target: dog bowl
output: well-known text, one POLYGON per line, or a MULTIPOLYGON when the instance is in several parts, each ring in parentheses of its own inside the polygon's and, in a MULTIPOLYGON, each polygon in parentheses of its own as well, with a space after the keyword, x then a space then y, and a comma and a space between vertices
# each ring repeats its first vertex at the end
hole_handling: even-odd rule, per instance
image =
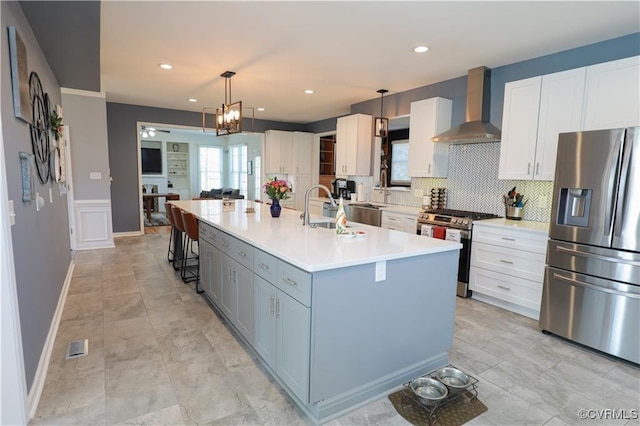
POLYGON ((432 404, 443 399, 448 395, 448 391, 447 387, 437 380, 427 377, 422 377, 411 381, 410 387, 414 394, 424 401, 428 403, 432 404))
POLYGON ((459 389, 467 387, 470 383, 469 377, 463 372, 455 368, 451 367, 444 367, 437 371, 436 376, 440 381, 450 388, 459 389))

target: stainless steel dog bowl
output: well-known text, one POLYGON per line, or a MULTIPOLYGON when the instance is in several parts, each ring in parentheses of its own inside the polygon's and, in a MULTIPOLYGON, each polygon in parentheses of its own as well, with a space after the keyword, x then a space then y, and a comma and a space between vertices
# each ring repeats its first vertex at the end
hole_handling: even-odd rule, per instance
POLYGON ((448 395, 448 391, 447 387, 437 380, 427 377, 422 377, 411 381, 410 387, 414 394, 427 403, 434 403, 443 399, 448 395))
POLYGON ((455 368, 451 367, 444 367, 437 371, 436 376, 439 380, 447 386, 453 388, 458 389, 467 387, 470 383, 469 377, 463 372, 455 368))

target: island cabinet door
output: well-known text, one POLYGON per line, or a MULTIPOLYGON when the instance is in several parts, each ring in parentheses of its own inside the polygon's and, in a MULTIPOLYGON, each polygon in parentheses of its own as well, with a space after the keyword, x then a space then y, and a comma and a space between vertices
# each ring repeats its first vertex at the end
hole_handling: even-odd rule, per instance
POLYGON ((237 290, 237 307, 235 319, 235 325, 243 336, 251 343, 253 343, 254 331, 254 273, 233 260, 233 276, 236 282, 235 286, 237 290))
POLYGON ((237 290, 236 281, 234 278, 234 271, 232 259, 225 255, 221 255, 220 263, 221 265, 221 290, 220 307, 224 315, 233 323, 236 315, 237 307, 237 290))
POLYGON ((278 291, 276 303, 277 331, 277 362, 276 373, 292 392, 303 402, 308 402, 309 396, 309 370, 310 348, 310 309, 295 300, 282 291, 278 291))
POLYGON ((276 371, 276 340, 277 326, 275 314, 275 310, 277 294, 277 289, 259 276, 254 276, 255 308, 254 347, 258 353, 269 366, 276 371))
POLYGON ((213 246, 204 239, 200 238, 198 247, 200 262, 200 286, 205 292, 209 298, 213 298, 211 292, 211 271, 212 257, 213 246))
POLYGON ((222 258, 225 256, 219 250, 214 247, 211 248, 210 271, 210 277, 208 294, 216 306, 221 309, 222 298, 222 278, 223 274, 222 269, 222 258))

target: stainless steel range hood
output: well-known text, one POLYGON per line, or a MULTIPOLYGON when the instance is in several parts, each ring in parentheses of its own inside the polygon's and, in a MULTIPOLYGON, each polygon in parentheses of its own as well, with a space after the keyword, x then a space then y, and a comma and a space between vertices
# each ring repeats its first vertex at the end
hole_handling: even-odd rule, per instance
POLYGON ((490 80, 490 76, 491 70, 483 66, 469 70, 468 75, 468 82, 466 108, 466 122, 431 139, 435 142, 446 142, 458 144, 485 143, 490 142, 499 142, 501 138, 501 131, 489 122, 490 80))

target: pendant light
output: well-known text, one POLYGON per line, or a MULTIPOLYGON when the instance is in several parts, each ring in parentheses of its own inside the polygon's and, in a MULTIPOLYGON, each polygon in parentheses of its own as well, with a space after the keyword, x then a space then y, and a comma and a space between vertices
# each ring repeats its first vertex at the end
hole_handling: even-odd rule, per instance
MULTIPOLYGON (((236 73, 232 71, 226 71, 219 76, 225 78, 225 97, 221 107, 215 109, 215 121, 216 135, 219 136, 227 135, 242 132, 242 101, 238 101, 232 104, 231 97, 231 79, 236 73)), ((206 132, 206 111, 213 109, 210 107, 206 108, 203 108, 203 131, 206 132)))
POLYGON ((388 118, 383 117, 384 113, 383 112, 383 100, 384 94, 389 91, 385 89, 380 89, 376 92, 381 94, 381 108, 380 117, 376 117, 374 123, 374 136, 379 137, 386 137, 388 133, 388 118))

